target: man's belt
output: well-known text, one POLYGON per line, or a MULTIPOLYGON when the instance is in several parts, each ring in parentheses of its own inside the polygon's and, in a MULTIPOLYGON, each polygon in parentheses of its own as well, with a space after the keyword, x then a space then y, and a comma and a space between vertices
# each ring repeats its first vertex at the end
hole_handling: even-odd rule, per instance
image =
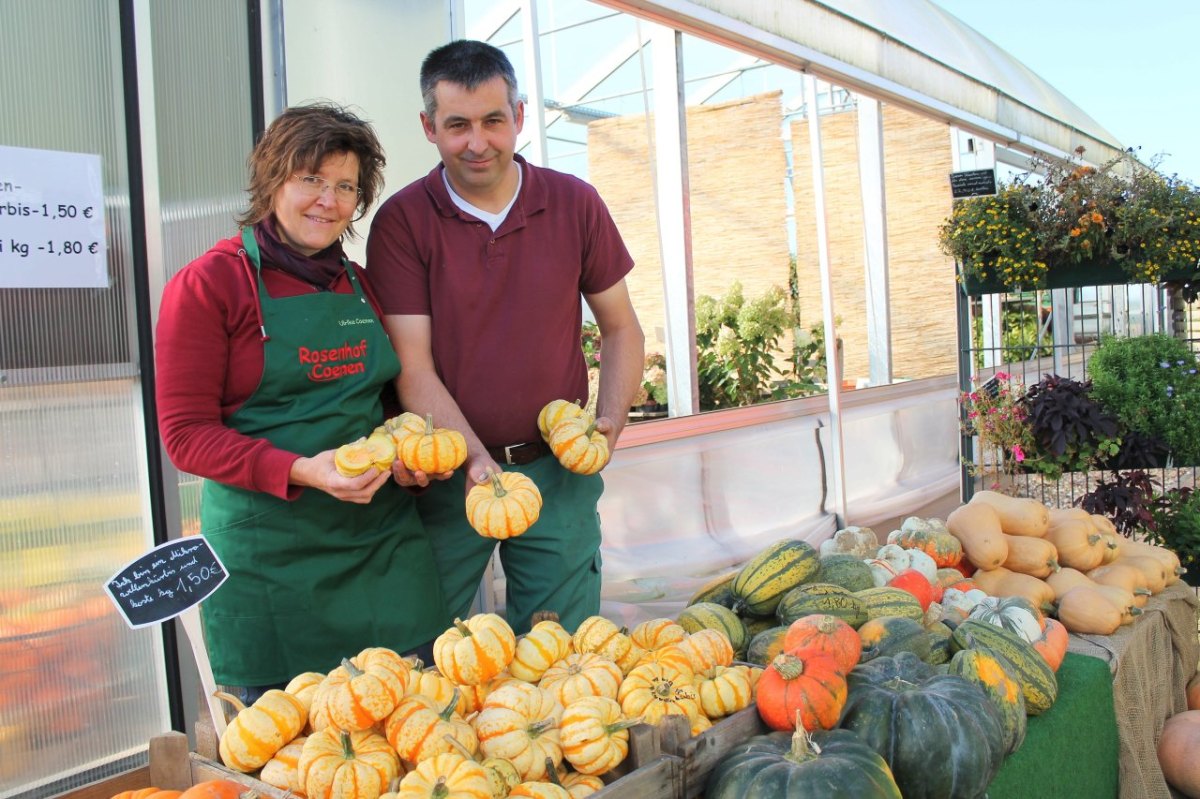
POLYGON ((548 446, 543 440, 496 447, 487 447, 488 454, 498 463, 509 465, 525 465, 551 452, 548 446))

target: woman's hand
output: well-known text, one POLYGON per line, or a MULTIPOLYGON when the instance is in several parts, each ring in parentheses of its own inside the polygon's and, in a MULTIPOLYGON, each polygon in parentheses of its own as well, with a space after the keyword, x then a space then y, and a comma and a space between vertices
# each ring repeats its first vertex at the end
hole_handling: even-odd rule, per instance
POLYGON ((389 473, 372 468, 360 475, 352 477, 343 476, 337 470, 334 464, 334 450, 326 450, 310 458, 300 457, 293 463, 289 475, 289 481, 294 484, 318 489, 342 501, 364 504, 369 503, 380 487, 388 481, 389 473))

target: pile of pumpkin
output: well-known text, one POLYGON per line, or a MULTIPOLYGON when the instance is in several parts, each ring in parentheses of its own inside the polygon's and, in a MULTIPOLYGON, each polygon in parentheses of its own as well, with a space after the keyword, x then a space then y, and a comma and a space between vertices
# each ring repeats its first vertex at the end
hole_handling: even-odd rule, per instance
POLYGON ((711 775, 706 797, 721 799, 781 791, 782 772, 802 781, 804 766, 841 751, 850 796, 918 795, 981 796, 1003 760, 1023 743, 1026 717, 1047 711, 1058 696, 1055 674, 1066 653, 1069 630, 1094 632, 1101 613, 1108 633, 1136 616, 1137 603, 1179 576, 1178 562, 1170 551, 1126 541, 1103 519, 1077 510, 1053 512, 1038 503, 982 492, 946 520, 909 517, 882 545, 869 528, 841 529, 817 551, 803 541, 777 541, 742 567, 700 588, 679 619, 724 630, 749 662, 766 665, 755 698, 761 718, 778 732, 736 748, 711 775), (1118 576, 1134 584, 1113 591, 1118 576))
MULTIPOLYGON (((397 459, 409 470, 435 474, 451 472, 463 464, 467 456, 466 438, 457 430, 435 427, 432 417, 406 412, 386 420, 368 435, 338 447, 334 454, 335 469, 344 476, 357 476, 370 470, 387 471, 397 459)), ((488 482, 473 487, 466 497, 466 514, 472 527, 482 536, 499 539, 519 536, 538 520, 542 504, 541 492, 530 478, 517 471, 489 474, 488 482)), ((537 422, 541 436, 562 465, 574 473, 588 475, 599 471, 609 462, 608 438, 596 430, 595 417, 577 403, 559 399, 551 401, 540 410, 537 422)))
POLYGON ((325 799, 334 794, 345 799, 427 799, 446 796, 500 799, 507 796, 552 799, 586 796, 604 786, 602 777, 627 758, 630 726, 657 722, 667 715, 686 715, 693 731, 751 704, 754 681, 762 670, 734 664, 730 641, 714 629, 689 633, 669 619, 649 620, 627 632, 599 615, 585 620, 572 634, 551 618, 538 619, 528 634, 517 639, 503 617, 480 613, 447 629, 434 643, 435 668, 426 668, 385 648, 367 648, 327 673, 298 674, 283 690, 270 690, 250 707, 240 709, 220 740, 220 755, 225 765, 299 796, 325 799))

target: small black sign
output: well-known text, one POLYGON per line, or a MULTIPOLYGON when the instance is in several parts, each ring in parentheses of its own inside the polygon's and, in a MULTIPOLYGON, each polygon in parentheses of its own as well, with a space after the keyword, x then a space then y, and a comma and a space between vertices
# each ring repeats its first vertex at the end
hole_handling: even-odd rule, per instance
POLYGON ((228 574, 206 539, 199 535, 193 535, 161 544, 119 570, 106 584, 105 588, 131 628, 136 629, 171 619, 208 597, 227 579, 228 574))
POLYGON ((996 195, 995 169, 979 169, 960 171, 950 173, 950 181, 952 192, 952 197, 956 199, 966 197, 996 195))

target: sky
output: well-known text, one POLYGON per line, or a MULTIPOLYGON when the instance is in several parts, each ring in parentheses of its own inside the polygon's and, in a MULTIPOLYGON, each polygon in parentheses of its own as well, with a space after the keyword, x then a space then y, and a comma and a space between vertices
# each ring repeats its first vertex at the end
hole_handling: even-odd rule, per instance
POLYGON ((1099 123, 1126 147, 1139 147, 1138 156, 1144 162, 1161 153, 1160 172, 1200 184, 1200 0, 932 0, 1022 62, 1099 123))

